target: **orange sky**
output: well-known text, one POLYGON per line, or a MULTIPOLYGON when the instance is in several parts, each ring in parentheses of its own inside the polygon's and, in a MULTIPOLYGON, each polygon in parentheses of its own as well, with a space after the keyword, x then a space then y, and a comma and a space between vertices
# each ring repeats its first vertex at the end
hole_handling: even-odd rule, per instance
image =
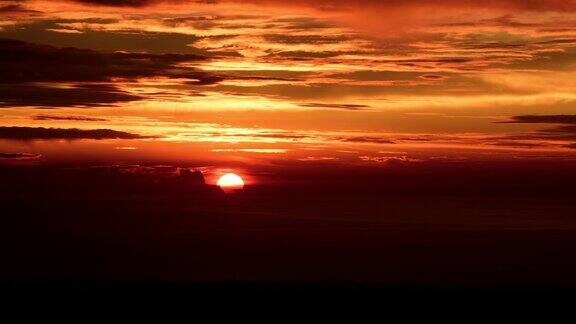
POLYGON ((96 162, 180 161, 204 165, 270 164, 281 160, 305 164, 320 162, 389 166, 391 161, 407 165, 425 162, 429 159, 467 159, 541 157, 571 158, 576 141, 576 119, 574 115, 576 54, 576 4, 572 1, 367 1, 289 1, 209 1, 119 1, 109 0, 55 1, 34 0, 28 1, 0 1, 0 36, 2 44, 0 84, 0 152, 30 153, 42 160, 84 159, 96 162), (66 131, 73 128, 84 130, 104 129, 136 136, 126 136, 108 132, 104 137, 66 131))

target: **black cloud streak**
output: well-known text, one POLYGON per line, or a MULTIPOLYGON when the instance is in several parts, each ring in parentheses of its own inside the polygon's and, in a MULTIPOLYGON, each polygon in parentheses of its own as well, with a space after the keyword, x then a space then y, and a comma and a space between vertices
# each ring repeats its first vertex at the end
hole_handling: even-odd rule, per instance
POLYGON ((115 78, 133 79, 141 77, 159 76, 185 78, 192 80, 199 80, 211 75, 190 69, 178 68, 174 64, 192 61, 204 60, 204 57, 192 54, 164 54, 130 53, 119 52, 107 53, 69 47, 65 48, 60 48, 47 45, 41 45, 10 39, 0 39, 0 59, 3 63, 0 67, 0 83, 47 82, 108 82, 115 78))
POLYGON ((497 123, 535 123, 558 124, 576 124, 576 115, 524 115, 520 116, 513 116, 511 120, 507 121, 499 122, 497 123))
POLYGON ((41 156, 40 154, 30 153, 22 153, 20 152, 16 153, 12 153, 0 152, 0 159, 21 160, 31 160, 40 158, 41 156))
POLYGON ((32 118, 35 120, 59 120, 80 121, 108 121, 107 119, 103 118, 99 118, 83 116, 66 116, 54 115, 50 115, 40 114, 42 115, 37 115, 32 118))
POLYGON ((352 104, 336 104, 316 103, 301 103, 303 104, 299 104, 299 106, 304 107, 315 108, 330 109, 351 110, 364 110, 369 108, 371 107, 366 105, 352 104))
POLYGON ((353 136, 349 137, 336 137, 333 139, 344 142, 359 143, 380 144, 395 144, 395 143, 392 139, 383 137, 375 136, 353 136))
POLYGON ((0 39, 0 63, 0 107, 25 106, 54 107, 87 106, 107 106, 122 102, 140 100, 144 97, 121 90, 112 83, 119 79, 130 82, 142 77, 162 77, 183 79, 193 85, 209 85, 219 82, 223 78, 205 72, 197 71, 191 68, 178 67, 177 64, 205 59, 204 57, 192 54, 152 54, 144 53, 104 52, 68 47, 62 48, 46 45, 40 45, 12 39, 0 39), (73 83, 69 86, 51 86, 50 83, 73 83))
POLYGON ((96 107, 107 106, 122 102, 128 102, 143 99, 143 97, 139 96, 123 91, 112 85, 86 84, 63 88, 32 84, 26 84, 4 85, 0 84, 0 107, 16 107, 21 106, 44 107, 96 107))
POLYGON ((150 138, 148 137, 131 133, 106 129, 102 129, 84 130, 72 128, 70 129, 34 127, 0 127, 0 139, 19 140, 40 140, 63 139, 67 139, 71 140, 76 139, 94 139, 98 140, 103 139, 137 139, 150 138))

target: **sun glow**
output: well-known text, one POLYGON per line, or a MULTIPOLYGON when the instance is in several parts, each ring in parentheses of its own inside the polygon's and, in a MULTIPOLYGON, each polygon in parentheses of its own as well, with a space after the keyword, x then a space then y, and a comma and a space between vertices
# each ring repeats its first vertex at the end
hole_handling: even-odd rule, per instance
POLYGON ((229 173, 220 177, 217 183, 218 186, 225 191, 229 191, 240 190, 244 188, 244 183, 243 179, 239 176, 233 173, 229 173))

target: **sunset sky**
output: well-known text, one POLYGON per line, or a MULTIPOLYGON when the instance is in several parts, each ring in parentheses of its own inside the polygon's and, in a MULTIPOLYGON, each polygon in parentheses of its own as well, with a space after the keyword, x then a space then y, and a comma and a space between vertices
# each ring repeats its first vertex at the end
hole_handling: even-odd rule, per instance
MULTIPOLYGON (((269 285, 275 291, 296 287, 288 306, 301 299, 313 290, 337 287, 349 292, 364 287, 382 297, 382 292, 414 309, 413 294, 420 289, 506 288, 524 295, 526 287, 576 288, 576 185, 576 0, 0 0, 0 286, 19 290, 30 310, 29 296, 41 296, 43 303, 70 285, 69 297, 88 305, 74 290, 95 287, 104 295, 94 305, 118 295, 122 306, 131 299, 114 291, 126 289, 142 298, 148 294, 164 299, 181 290, 185 306, 198 305, 188 298, 213 293, 212 304, 224 310, 220 296, 233 296, 235 305, 252 291, 278 304, 259 284, 269 285), (249 293, 227 294, 239 287, 249 293), (36 283, 45 294, 34 293, 36 283)), ((508 308, 511 295, 472 293, 483 301, 502 295, 508 308)))
POLYGON ((240 170, 249 181, 267 181, 265 169, 288 164, 295 167, 352 165, 362 167, 403 168, 441 161, 457 163, 503 160, 575 160, 576 144, 576 1, 489 0, 461 1, 452 0, 284 1, 167 0, 54 0, 0 1, 0 164, 88 163, 102 165, 183 165, 200 168, 208 174, 225 170, 240 170))

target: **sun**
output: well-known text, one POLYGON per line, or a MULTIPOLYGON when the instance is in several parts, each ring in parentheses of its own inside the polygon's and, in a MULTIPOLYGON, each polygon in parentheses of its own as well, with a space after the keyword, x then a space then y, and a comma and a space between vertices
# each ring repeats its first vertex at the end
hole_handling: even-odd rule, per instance
POLYGON ((243 179, 239 176, 233 173, 229 173, 222 176, 218 179, 217 184, 219 187, 225 191, 230 191, 239 190, 243 189, 244 185, 244 183, 243 179))

